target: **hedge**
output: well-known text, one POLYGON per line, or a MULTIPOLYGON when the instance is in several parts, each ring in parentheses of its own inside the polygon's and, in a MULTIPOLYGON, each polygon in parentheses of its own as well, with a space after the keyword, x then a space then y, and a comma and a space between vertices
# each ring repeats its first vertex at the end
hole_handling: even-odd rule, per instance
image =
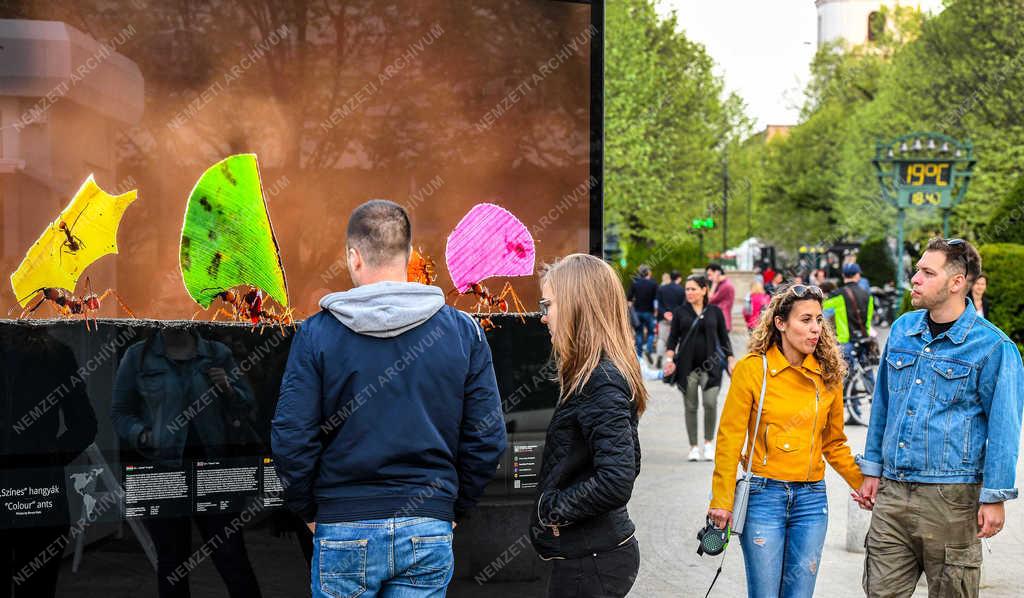
POLYGON ((983 269, 988 279, 988 285, 986 293, 990 303, 989 320, 1005 332, 1019 347, 1024 345, 1024 245, 1008 243, 996 243, 980 246, 979 251, 982 257, 983 269))

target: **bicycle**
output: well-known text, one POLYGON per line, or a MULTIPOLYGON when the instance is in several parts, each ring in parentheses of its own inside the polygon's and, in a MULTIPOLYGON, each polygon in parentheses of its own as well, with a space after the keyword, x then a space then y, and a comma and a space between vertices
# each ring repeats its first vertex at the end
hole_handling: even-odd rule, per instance
POLYGON ((846 423, 867 426, 870 420, 870 413, 871 401, 875 386, 876 364, 872 363, 865 345, 873 339, 864 339, 854 342, 854 358, 844 384, 844 405, 847 415, 846 423))

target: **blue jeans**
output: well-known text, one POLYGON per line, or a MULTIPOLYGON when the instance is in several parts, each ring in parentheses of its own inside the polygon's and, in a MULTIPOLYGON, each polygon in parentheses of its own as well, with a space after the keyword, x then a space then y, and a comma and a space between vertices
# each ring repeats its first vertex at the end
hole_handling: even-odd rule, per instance
POLYGON ((645 332, 646 334, 646 352, 654 354, 654 342, 657 335, 657 330, 656 323, 653 312, 645 312, 637 311, 636 314, 640 322, 640 326, 636 330, 636 351, 638 356, 642 354, 642 350, 644 346, 645 332))
POLYGON ((826 487, 824 482, 785 482, 754 476, 752 480, 745 528, 740 538, 744 558, 749 598, 812 598, 828 523, 826 487))
POLYGON ((400 518, 337 523, 317 523, 314 539, 314 551, 311 572, 311 588, 313 598, 375 598, 443 598, 454 571, 454 558, 452 550, 452 522, 437 519, 404 517, 400 518))

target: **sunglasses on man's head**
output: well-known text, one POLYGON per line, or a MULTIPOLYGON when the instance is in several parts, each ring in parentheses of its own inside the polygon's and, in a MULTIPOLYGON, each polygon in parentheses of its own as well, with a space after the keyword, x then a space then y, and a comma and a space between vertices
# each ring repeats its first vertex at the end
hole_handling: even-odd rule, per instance
MULTIPOLYGON (((966 241, 960 238, 949 238, 942 241, 949 247, 955 247, 964 248, 966 241)), ((964 275, 967 276, 968 266, 968 259, 966 251, 965 251, 957 255, 953 258, 961 262, 964 268, 964 275)))

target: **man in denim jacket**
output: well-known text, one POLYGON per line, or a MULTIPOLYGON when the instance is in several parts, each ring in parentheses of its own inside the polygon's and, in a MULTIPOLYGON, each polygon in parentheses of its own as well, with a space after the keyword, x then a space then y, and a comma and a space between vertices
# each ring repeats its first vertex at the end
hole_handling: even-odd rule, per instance
POLYGON ((1000 532, 1005 518, 1003 502, 1018 496, 1015 480, 1024 396, 1024 369, 1018 349, 1005 334, 977 313, 967 299, 968 289, 981 272, 981 257, 967 241, 935 239, 929 243, 912 280, 912 304, 920 309, 903 315, 892 326, 877 378, 865 455, 858 460, 865 477, 858 502, 874 511, 867 538, 863 588, 869 597, 911 596, 922 571, 927 575, 930 596, 978 596, 982 555, 980 540, 1000 532))

